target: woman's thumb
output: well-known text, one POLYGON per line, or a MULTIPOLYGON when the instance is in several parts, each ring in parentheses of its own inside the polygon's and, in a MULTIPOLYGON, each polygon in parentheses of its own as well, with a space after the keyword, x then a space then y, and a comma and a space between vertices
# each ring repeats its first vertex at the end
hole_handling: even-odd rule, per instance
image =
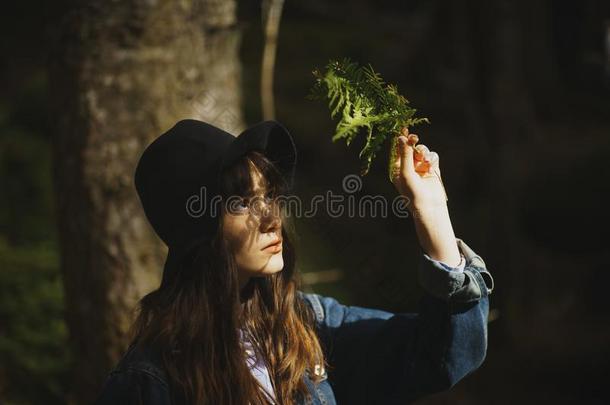
POLYGON ((400 136, 399 139, 401 158, 401 171, 404 176, 409 176, 415 172, 415 167, 413 159, 413 153, 414 155, 413 147, 407 143, 407 138, 403 136, 400 136))

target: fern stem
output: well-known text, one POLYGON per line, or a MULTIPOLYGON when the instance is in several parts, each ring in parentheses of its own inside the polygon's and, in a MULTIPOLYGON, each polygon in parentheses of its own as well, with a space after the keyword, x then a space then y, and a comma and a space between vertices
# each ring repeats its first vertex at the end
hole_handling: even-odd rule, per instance
POLYGON ((390 182, 394 182, 393 181, 394 176, 398 174, 394 167, 396 161, 398 157, 397 154, 397 149, 398 139, 401 133, 397 132, 392 135, 390 142, 389 157, 388 162, 388 173, 390 182))

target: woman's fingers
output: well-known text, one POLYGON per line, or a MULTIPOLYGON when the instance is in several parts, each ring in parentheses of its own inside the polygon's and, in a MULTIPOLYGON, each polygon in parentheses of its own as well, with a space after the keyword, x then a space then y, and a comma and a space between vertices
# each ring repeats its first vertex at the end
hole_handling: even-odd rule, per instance
POLYGON ((408 144, 406 136, 399 136, 399 142, 401 147, 400 151, 401 155, 401 167, 400 169, 403 176, 408 177, 415 171, 415 168, 413 160, 413 154, 414 148, 408 144))
POLYGON ((420 144, 416 146, 415 147, 416 151, 414 156, 416 161, 421 161, 425 160, 426 155, 429 151, 429 150, 426 145, 420 144))
POLYGON ((414 172, 422 176, 439 171, 438 165, 439 157, 437 153, 429 150, 428 146, 421 144, 417 144, 419 137, 415 134, 409 134, 408 130, 405 126, 401 131, 397 144, 397 158, 394 164, 394 170, 401 173, 405 178, 411 176, 414 172))
POLYGON ((439 160, 439 156, 436 152, 432 151, 430 151, 426 159, 433 165, 438 165, 439 160))
POLYGON ((421 161, 417 161, 415 164, 415 170, 418 174, 422 175, 426 175, 430 172, 431 166, 430 162, 423 160, 421 161))
POLYGON ((422 175, 439 171, 439 156, 437 152, 431 151, 424 145, 417 145, 415 155, 415 168, 416 172, 422 175))

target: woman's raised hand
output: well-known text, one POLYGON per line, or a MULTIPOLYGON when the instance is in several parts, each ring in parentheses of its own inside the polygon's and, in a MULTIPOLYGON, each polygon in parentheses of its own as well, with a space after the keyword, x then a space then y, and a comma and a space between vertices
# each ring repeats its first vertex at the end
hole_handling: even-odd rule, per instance
POLYGON ((441 178, 438 153, 429 150, 424 144, 416 145, 419 137, 415 134, 409 134, 407 127, 403 128, 396 144, 397 159, 395 161, 393 183, 399 193, 409 199, 409 211, 422 210, 445 205, 448 199, 441 178))

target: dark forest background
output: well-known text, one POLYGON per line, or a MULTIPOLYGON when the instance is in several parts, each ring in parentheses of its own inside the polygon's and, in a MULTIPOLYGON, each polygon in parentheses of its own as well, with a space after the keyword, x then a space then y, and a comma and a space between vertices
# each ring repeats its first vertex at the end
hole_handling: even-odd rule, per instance
MULTIPOLYGON (((282 10, 274 72, 275 117, 291 131, 299 149, 296 193, 303 198, 340 188, 344 176, 357 173, 361 138, 349 147, 330 140, 335 128, 325 105, 305 98, 313 82, 312 69, 324 66, 329 59, 347 56, 361 63, 371 63, 387 82, 393 83, 432 124, 414 127, 422 142, 439 153, 455 233, 483 257, 497 284, 491 299, 489 350, 485 364, 450 391, 419 401, 423 404, 464 403, 607 403, 606 381, 610 364, 610 319, 606 301, 610 280, 607 251, 610 142, 610 3, 601 0, 567 1, 419 1, 286 1, 282 10)), ((0 15, 0 383, 0 404, 88 403, 125 347, 124 333, 134 301, 157 284, 165 251, 143 219, 130 181, 138 155, 148 143, 179 118, 196 117, 236 131, 264 119, 261 98, 261 61, 265 44, 261 1, 193 0, 185 11, 174 2, 131 0, 111 2, 65 1, 8 2, 0 15)), ((418 245, 411 218, 334 218, 323 215, 297 221, 299 264, 307 288, 347 303, 396 311, 414 311, 420 292, 416 279, 418 245)), ((396 192, 387 180, 383 153, 363 180, 361 193, 394 197, 396 192)))

